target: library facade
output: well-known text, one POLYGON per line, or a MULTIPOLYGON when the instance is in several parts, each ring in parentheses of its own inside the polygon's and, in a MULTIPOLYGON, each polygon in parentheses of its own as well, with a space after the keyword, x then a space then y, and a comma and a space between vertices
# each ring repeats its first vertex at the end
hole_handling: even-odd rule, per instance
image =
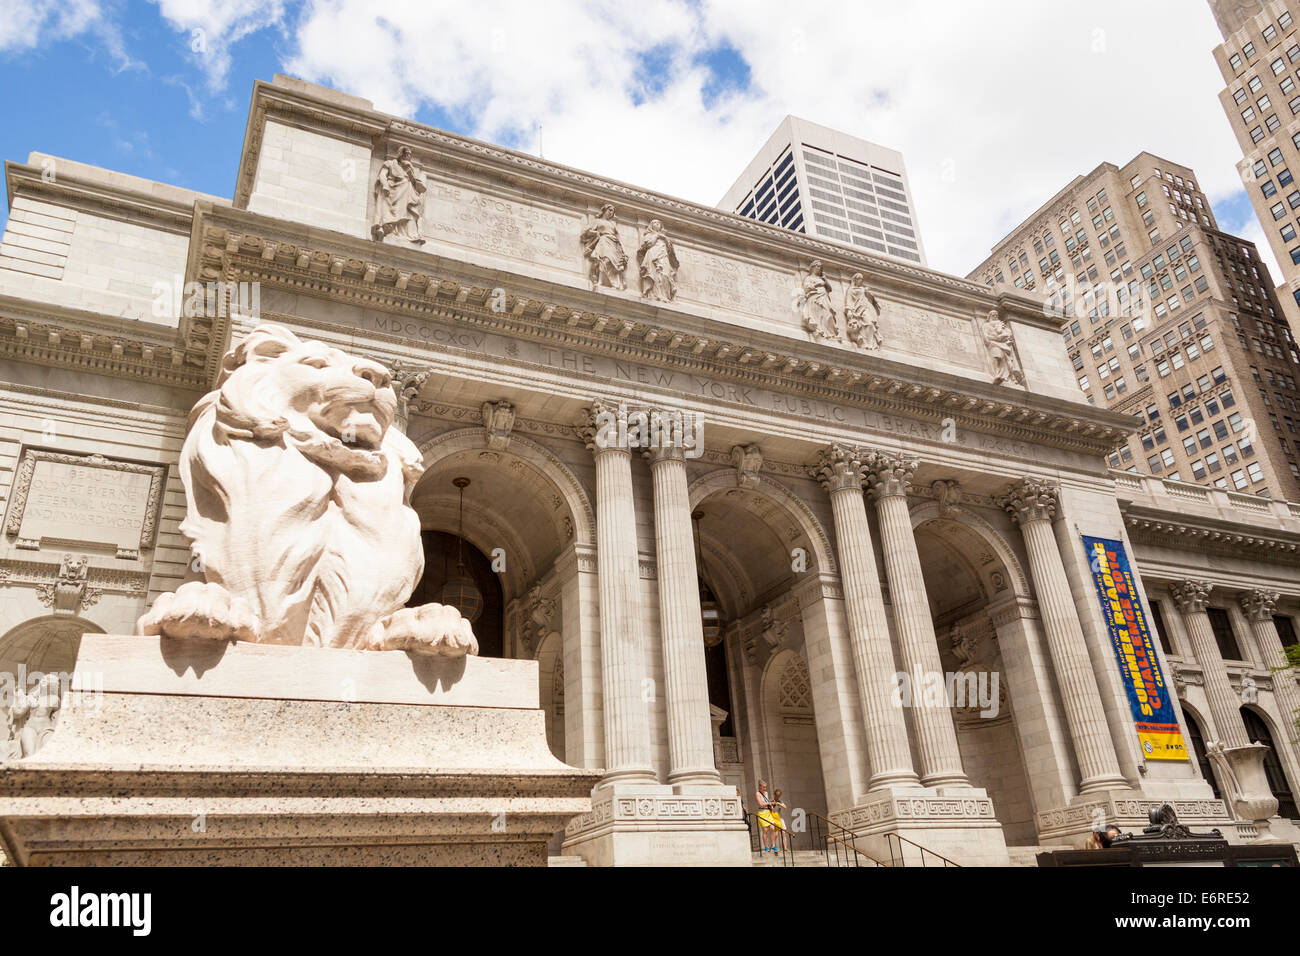
MULTIPOLYGON (((1219 828, 1232 842, 1297 841, 1297 673, 1282 668, 1300 616, 1300 505, 1109 470, 1105 458, 1133 428, 1129 418, 1087 404, 1077 387, 1054 321, 1033 298, 882 258, 389 116, 356 98, 283 77, 255 86, 233 199, 204 195, 40 154, 6 165, 10 219, 0 256, 0 672, 20 677, 73 671, 82 634, 129 635, 157 599, 196 575, 180 462, 191 410, 229 370, 228 356, 260 325, 291 341, 319 341, 387 374, 398 399, 395 424, 418 450, 423 471, 410 494, 426 558, 411 603, 443 600, 472 618, 480 656, 534 661, 549 750, 568 766, 601 772, 589 806, 554 836, 552 854, 598 864, 750 862, 747 818, 760 779, 779 790, 792 833, 852 833, 865 853, 891 833, 960 864, 1031 862, 1038 847, 1080 847, 1102 825, 1138 830, 1166 802, 1193 828, 1219 828)), ((1 775, 59 737, 59 706, 22 687, 11 698, 1 775)))

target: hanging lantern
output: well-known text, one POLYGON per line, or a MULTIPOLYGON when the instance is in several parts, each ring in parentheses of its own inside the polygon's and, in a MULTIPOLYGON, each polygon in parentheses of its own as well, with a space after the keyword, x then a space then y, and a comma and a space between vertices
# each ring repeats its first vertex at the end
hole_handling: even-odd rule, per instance
POLYGON ((463 555, 463 502, 464 490, 470 483, 469 478, 459 477, 453 480, 453 485, 459 489, 457 545, 457 566, 451 574, 446 574, 446 559, 444 559, 444 582, 439 597, 440 603, 455 607, 465 619, 473 623, 483 611, 483 595, 465 565, 463 555))

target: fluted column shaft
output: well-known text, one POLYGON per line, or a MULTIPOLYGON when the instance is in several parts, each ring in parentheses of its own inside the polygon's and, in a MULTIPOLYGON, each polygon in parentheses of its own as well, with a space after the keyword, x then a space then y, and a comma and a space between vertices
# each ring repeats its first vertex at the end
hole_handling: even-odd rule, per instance
POLYGON ((849 632, 863 713, 871 774, 868 786, 870 790, 892 785, 919 785, 913 766, 901 707, 896 705, 897 693, 889 628, 873 551, 862 488, 863 471, 860 453, 836 444, 823 451, 812 471, 830 494, 849 632))
POLYGON ((1206 610, 1212 585, 1205 581, 1188 579, 1171 585, 1170 593, 1185 623, 1195 659, 1201 667, 1205 692, 1219 742, 1227 749, 1244 746, 1250 743, 1240 711, 1241 699, 1233 690, 1206 610))
POLYGON ((642 619, 639 595, 639 564, 635 532, 636 524, 629 448, 618 446, 617 419, 621 412, 596 402, 580 431, 596 460, 597 558, 606 776, 601 783, 645 782, 657 783, 652 764, 641 639, 642 619))
POLYGON ((1279 670, 1289 666, 1273 616, 1279 596, 1278 592, 1255 589, 1239 594, 1238 599, 1243 612, 1249 621, 1254 636, 1263 656, 1265 665, 1274 673, 1273 684, 1274 696, 1285 725, 1283 731, 1294 747, 1300 738, 1296 723, 1300 716, 1300 692, 1290 670, 1279 670))
POLYGON ((684 453, 680 447, 659 447, 648 452, 652 469, 660 626, 663 645, 670 761, 669 783, 721 783, 714 759, 702 617, 684 453))
POLYGON ((1081 774, 1080 792, 1126 788, 1106 719, 1099 689, 1052 526, 1057 506, 1057 492, 1055 484, 1038 479, 1028 479, 1012 487, 1001 503, 1020 526, 1025 543, 1040 614, 1072 742, 1081 774))
POLYGON ((910 678, 912 723, 916 736, 922 783, 930 787, 968 783, 962 764, 949 701, 933 699, 924 692, 929 680, 942 679, 943 671, 906 496, 916 461, 875 453, 866 460, 866 482, 875 503, 881 533, 883 553, 903 665, 910 678))

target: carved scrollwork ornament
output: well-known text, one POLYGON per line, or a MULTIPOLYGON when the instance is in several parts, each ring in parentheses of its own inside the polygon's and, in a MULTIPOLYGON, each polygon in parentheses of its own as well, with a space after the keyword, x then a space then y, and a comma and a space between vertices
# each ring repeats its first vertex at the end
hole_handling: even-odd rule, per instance
POLYGON ((998 504, 1009 513, 1014 521, 1022 525, 1035 520, 1051 520, 1056 516, 1059 502, 1059 487, 1056 482, 1047 479, 1028 477, 1012 485, 998 500, 998 504))
POLYGON ((861 490, 865 474, 864 453, 860 450, 837 442, 820 451, 816 460, 808 469, 810 476, 819 481, 828 492, 834 492, 852 489, 861 490))

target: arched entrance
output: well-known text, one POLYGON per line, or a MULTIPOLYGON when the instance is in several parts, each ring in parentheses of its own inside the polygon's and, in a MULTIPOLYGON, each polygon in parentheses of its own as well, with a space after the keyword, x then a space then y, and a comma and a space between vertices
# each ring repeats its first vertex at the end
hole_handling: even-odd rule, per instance
POLYGON ((992 528, 969 511, 945 514, 936 503, 926 503, 913 510, 914 531, 946 684, 953 691, 953 718, 963 767, 972 786, 987 790, 1009 846, 1037 844, 1033 796, 1025 766, 1021 734, 1016 724, 1014 701, 995 620, 995 609, 1014 604, 1016 593, 1024 590, 1024 578, 1011 551, 992 528))
POLYGON ((1269 727, 1267 718, 1250 705, 1244 705, 1239 709, 1249 738, 1252 742, 1264 744, 1269 748, 1264 757, 1264 767, 1267 780, 1271 791, 1278 801, 1278 815, 1290 820, 1300 819, 1294 794, 1278 755, 1273 736, 1269 727))
POLYGON ((1205 737, 1199 717, 1187 703, 1183 700, 1182 707, 1187 724, 1191 746, 1202 776, 1209 784, 1216 799, 1222 799, 1220 788, 1212 764, 1208 758, 1205 742, 1205 737))
MULTIPOLYGON (((810 627, 799 593, 830 567, 828 540, 812 516, 784 487, 763 478, 750 487, 738 487, 734 471, 713 472, 691 483, 690 497, 700 540, 700 574, 718 604, 724 639, 712 652, 725 654, 726 688, 711 690, 711 703, 727 711, 727 722, 736 729, 734 744, 723 735, 718 744, 724 754, 733 746, 744 772, 739 784, 750 809, 759 778, 769 781, 769 794, 780 788, 789 810, 787 821, 801 817, 798 811, 828 814, 828 793, 823 771, 825 743, 818 725, 833 708, 818 709, 818 688, 810 673, 824 642, 825 628, 815 623, 810 627)), ((841 785, 841 801, 851 800, 851 785, 841 785)))
POLYGON ((437 601, 447 576, 454 576, 459 550, 468 574, 483 596, 483 612, 474 625, 482 655, 538 660, 542 705, 547 715, 548 740, 555 755, 576 766, 599 766, 599 710, 580 706, 583 700, 598 700, 599 668, 582 666, 584 633, 597 638, 594 573, 576 555, 593 547, 595 516, 577 479, 554 455, 522 436, 512 436, 507 444, 489 448, 484 429, 468 428, 444 433, 420 444, 426 470, 412 493, 411 505, 420 517, 427 567, 412 600, 437 601), (463 489, 463 497, 455 479, 469 479, 463 489), (579 703, 566 711, 565 698, 579 703))

